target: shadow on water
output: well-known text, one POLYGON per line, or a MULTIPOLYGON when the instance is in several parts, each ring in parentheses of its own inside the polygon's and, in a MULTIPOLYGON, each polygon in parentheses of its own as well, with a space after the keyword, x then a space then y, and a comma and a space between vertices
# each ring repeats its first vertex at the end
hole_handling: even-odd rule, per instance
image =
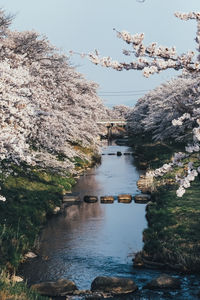
MULTIPOLYGON (((130 204, 122 204, 115 201, 114 204, 105 204, 95 203, 91 204, 83 203, 79 205, 73 205, 67 208, 63 214, 53 217, 48 223, 41 235, 41 244, 38 258, 24 264, 22 271, 29 283, 66 278, 74 281, 79 289, 89 289, 93 279, 98 276, 115 276, 132 278, 140 288, 148 281, 157 276, 162 272, 155 270, 138 270, 133 268, 132 263, 132 258, 134 253, 141 250, 143 245, 142 238, 142 232, 147 225, 145 217, 145 205, 132 203, 130 204)), ((86 195, 95 195, 99 197, 106 195, 112 195, 116 196, 122 193, 126 193, 134 195, 139 192, 136 185, 139 176, 139 172, 134 165, 132 156, 123 154, 131 151, 125 146, 110 146, 102 149, 103 153, 101 165, 90 170, 80 178, 72 192, 79 192, 82 197, 86 195), (121 150, 123 156, 107 155, 110 153, 115 153, 121 150)), ((181 278, 183 283, 181 292, 155 292, 143 291, 133 296, 127 297, 124 299, 196 299, 194 295, 196 289, 195 285, 198 281, 196 277, 188 276, 181 278)))

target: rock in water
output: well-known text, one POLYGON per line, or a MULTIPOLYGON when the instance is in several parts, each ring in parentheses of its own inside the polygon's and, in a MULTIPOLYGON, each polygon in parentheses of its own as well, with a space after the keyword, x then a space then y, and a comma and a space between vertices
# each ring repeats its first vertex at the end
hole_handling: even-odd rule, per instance
POLYGON ((87 203, 96 203, 98 201, 98 197, 96 196, 84 196, 84 201, 87 203))
POLYGON ((105 204, 106 203, 114 203, 114 197, 112 196, 104 196, 100 197, 100 202, 105 204))
POLYGON ((118 151, 117 152, 117 156, 121 156, 122 154, 122 152, 118 151))
POLYGON ((145 204, 149 202, 151 200, 151 196, 148 194, 137 194, 139 195, 135 195, 134 198, 135 203, 145 204))
POLYGON ((78 193, 68 193, 64 195, 63 198, 63 202, 66 203, 79 203, 81 201, 80 196, 80 194, 78 193))
POLYGON ((121 203, 131 203, 132 199, 132 195, 126 194, 121 194, 123 195, 118 195, 118 202, 121 203))
POLYGON ((158 277, 159 278, 154 279, 148 283, 143 287, 146 289, 156 290, 163 289, 180 289, 181 283, 179 279, 177 278, 172 277, 165 274, 163 274, 158 277))
POLYGON ((39 294, 49 296, 64 296, 70 294, 71 294, 76 290, 78 290, 74 282, 71 281, 66 279, 61 279, 55 282, 44 282, 32 285, 31 287, 32 289, 37 291, 39 294))
POLYGON ((100 276, 95 278, 91 285, 91 289, 93 292, 97 292, 110 293, 114 295, 124 294, 131 293, 137 290, 138 289, 136 285, 133 280, 125 278, 110 277, 106 277, 100 276))

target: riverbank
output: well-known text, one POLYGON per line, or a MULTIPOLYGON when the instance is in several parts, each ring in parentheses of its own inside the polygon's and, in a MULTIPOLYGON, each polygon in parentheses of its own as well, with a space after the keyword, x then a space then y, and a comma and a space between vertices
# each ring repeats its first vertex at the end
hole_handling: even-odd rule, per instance
MULTIPOLYGON (((36 294, 30 291, 23 282, 15 282, 13 276, 17 270, 20 263, 24 261, 25 255, 28 251, 33 250, 37 253, 38 241, 38 236, 41 230, 53 213, 55 213, 55 209, 61 207, 63 195, 72 188, 76 181, 75 177, 87 168, 95 164, 99 160, 98 155, 95 155, 91 149, 82 149, 78 148, 79 152, 81 150, 88 159, 84 159, 81 157, 75 157, 75 168, 72 175, 72 173, 35 167, 31 167, 26 165, 12 165, 9 171, 10 175, 1 174, 1 193, 8 199, 4 202, 0 200, 0 268, 1 272, 0 283, 0 299, 6 299, 13 296, 14 297, 20 296, 20 299, 36 299, 36 294)), ((58 159, 64 159, 59 157, 58 159)))
MULTIPOLYGON (((200 271, 200 260, 199 255, 200 249, 199 236, 198 232, 200 227, 200 203, 199 199, 200 193, 200 184, 199 177, 192 183, 190 188, 187 189, 185 195, 181 198, 176 196, 177 185, 175 181, 175 176, 183 174, 187 168, 188 158, 184 158, 182 167, 177 167, 163 176, 155 178, 149 187, 149 190, 152 194, 152 201, 147 207, 146 216, 148 223, 148 227, 143 234, 144 246, 143 251, 137 254, 134 261, 134 265, 138 267, 145 267, 171 269, 186 273, 195 273, 200 271)), ((179 144, 157 143, 153 143, 148 140, 144 140, 138 138, 133 142, 137 143, 134 151, 138 158, 138 165, 142 165, 146 169, 154 169, 160 167, 165 163, 169 162, 174 152, 183 151, 183 145, 179 144)), ((199 164, 199 154, 192 154, 191 156, 194 166, 199 164)))
POLYGON ((19 274, 23 275, 28 281, 30 285, 40 282, 44 282, 64 278, 74 281, 77 286, 80 290, 86 290, 90 289, 90 285, 96 276, 108 276, 115 277, 132 276, 132 259, 131 254, 141 250, 143 245, 142 240, 142 231, 146 228, 145 209, 145 204, 138 205, 133 201, 129 204, 117 202, 117 195, 124 194, 130 194, 134 196, 137 192, 137 181, 139 177, 139 171, 134 167, 132 155, 124 155, 132 150, 126 146, 106 145, 102 149, 102 164, 89 170, 78 180, 77 184, 73 187, 72 192, 79 193, 80 198, 84 199, 85 195, 95 195, 99 200, 97 203, 85 203, 84 201, 78 205, 73 205, 66 208, 63 213, 51 219, 42 231, 40 249, 38 253, 38 257, 23 264, 19 274), (112 204, 101 204, 100 197, 111 194, 115 200, 112 204), (116 155, 118 151, 121 151, 121 156, 116 155), (115 153, 115 155, 109 155, 109 153, 115 153))

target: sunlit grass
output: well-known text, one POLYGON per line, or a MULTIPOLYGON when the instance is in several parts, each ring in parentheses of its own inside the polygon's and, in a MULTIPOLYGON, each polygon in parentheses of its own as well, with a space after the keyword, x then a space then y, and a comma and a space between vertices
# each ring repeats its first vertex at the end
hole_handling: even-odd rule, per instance
POLYGON ((69 174, 62 175, 45 170, 46 171, 32 168, 28 170, 24 167, 13 166, 16 175, 10 175, 4 179, 1 185, 1 192, 7 198, 6 202, 0 202, 0 266, 10 269, 17 268, 23 256, 23 254, 34 246, 35 240, 43 225, 46 221, 47 217, 51 215, 55 207, 61 205, 62 195, 68 190, 70 190, 75 181, 69 174))
MULTIPOLYGON (((183 160, 183 166, 174 168, 173 170, 161 177, 157 177, 154 181, 153 203, 147 207, 147 218, 149 227, 144 232, 144 248, 143 255, 153 261, 162 263, 185 272, 200 272, 200 237, 199 233, 200 227, 200 181, 198 177, 186 191, 185 195, 180 198, 176 196, 177 185, 175 181, 175 174, 184 175, 189 159, 196 167, 200 165, 198 154, 192 154, 192 156, 183 160)), ((139 150, 139 165, 141 160, 146 160, 148 168, 154 169, 161 166, 164 163, 169 162, 173 153, 181 150, 182 145, 169 145, 161 143, 154 143, 144 144, 143 141, 138 139, 138 145, 136 148, 136 155, 139 150)))
POLYGON ((34 291, 28 288, 25 282, 16 282, 12 281, 9 277, 9 275, 4 272, 1 273, 0 282, 0 300, 48 300, 49 298, 41 296, 34 291))

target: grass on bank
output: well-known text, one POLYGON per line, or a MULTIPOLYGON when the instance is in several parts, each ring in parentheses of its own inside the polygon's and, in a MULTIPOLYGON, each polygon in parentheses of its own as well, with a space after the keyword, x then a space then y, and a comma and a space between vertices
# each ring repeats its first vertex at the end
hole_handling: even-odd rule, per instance
MULTIPOLYGON (((200 236, 199 232, 200 228, 200 181, 198 176, 194 182, 192 182, 191 187, 187 189, 183 197, 180 198, 176 196, 176 191, 178 187, 175 181, 176 174, 182 175, 185 173, 189 159, 187 157, 183 162, 183 166, 174 168, 173 170, 163 176, 155 179, 153 185, 153 203, 147 207, 147 211, 148 229, 145 230, 143 235, 144 243, 144 247, 141 256, 144 259, 165 264, 172 268, 186 272, 200 272, 200 236)), ((142 163, 146 163, 145 167, 152 169, 160 167, 165 163, 169 163, 174 152, 184 151, 183 144, 169 143, 171 144, 161 142, 153 143, 147 136, 147 142, 143 143, 144 139, 137 137, 137 145, 133 150, 139 158, 138 167, 142 163)), ((190 158, 196 167, 200 165, 200 159, 198 154, 192 154, 190 158)))
MULTIPOLYGON (((15 273, 19 265, 23 260, 24 253, 37 247, 37 238, 41 229, 51 215, 55 207, 61 205, 63 194, 70 190, 75 183, 75 179, 68 173, 60 175, 58 172, 46 169, 35 168, 25 165, 18 166, 13 164, 9 168, 12 174, 7 177, 2 172, 0 175, 0 184, 1 194, 8 199, 4 202, 0 201, 0 300, 8 299, 13 300, 35 300, 50 299, 40 296, 35 292, 30 290, 25 283, 21 282, 17 283, 9 279, 11 275, 15 273)), ((78 151, 88 156, 88 160, 78 156, 74 158, 75 169, 82 170, 94 164, 99 161, 99 156, 90 149, 85 148, 81 146, 76 146, 78 151)), ((65 160, 64 156, 58 154, 57 160, 65 160)))
POLYGON ((156 201, 148 207, 147 216, 149 228, 144 231, 144 250, 150 259, 157 262, 168 264, 177 269, 186 272, 200 272, 200 236, 199 232, 200 228, 200 182, 198 178, 187 191, 182 198, 177 197, 175 192, 176 190, 175 186, 170 186, 160 187, 154 196, 156 201))
POLYGON ((39 294, 32 290, 28 288, 26 284, 22 282, 19 282, 17 283, 9 280, 7 275, 4 273, 1 274, 0 283, 0 300, 49 300, 49 298, 48 297, 40 296, 39 294))
POLYGON ((184 144, 170 141, 162 141, 154 142, 151 137, 152 136, 146 135, 144 136, 135 136, 130 139, 130 144, 133 148, 133 153, 137 155, 137 159, 135 162, 136 164, 139 168, 144 167, 144 169, 148 168, 153 169, 159 168, 160 167, 165 163, 170 161, 170 159, 174 153, 175 152, 184 151, 184 144))
POLYGON ((32 248, 42 225, 46 222, 48 216, 51 215, 55 206, 60 206, 63 193, 71 189, 72 184, 75 182, 73 178, 66 174, 66 176, 62 176, 52 172, 40 170, 36 168, 30 168, 13 166, 13 173, 3 180, 1 186, 1 193, 8 199, 4 202, 0 201, 0 268, 6 267, 10 270, 17 268, 25 252, 32 248))

